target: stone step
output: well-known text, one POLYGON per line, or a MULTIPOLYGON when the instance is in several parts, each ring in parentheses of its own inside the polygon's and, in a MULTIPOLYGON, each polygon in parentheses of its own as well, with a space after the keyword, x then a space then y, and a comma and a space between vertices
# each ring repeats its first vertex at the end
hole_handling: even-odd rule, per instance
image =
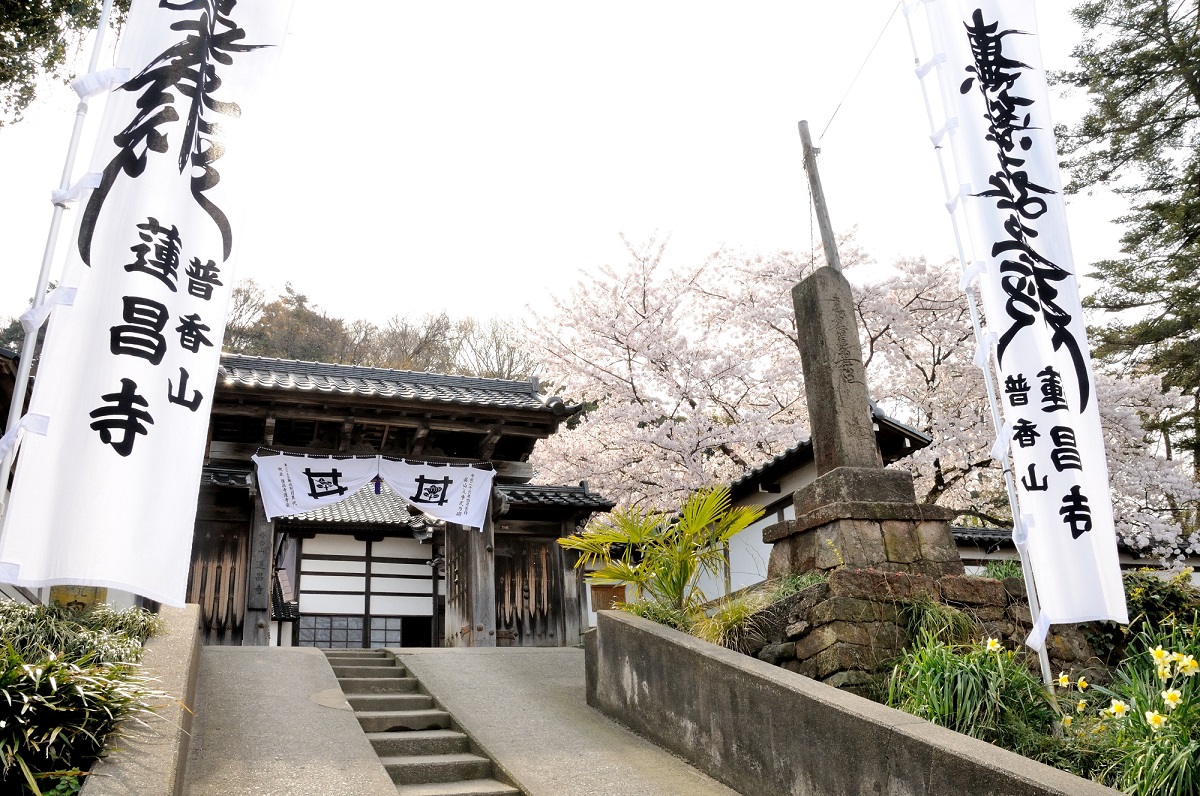
POLYGON ((469 752, 469 744, 466 734, 454 730, 438 729, 436 730, 412 730, 396 732, 387 732, 365 733, 379 757, 392 756, 469 752))
POLYGON ((442 783, 434 783, 415 785, 397 785, 397 791, 400 796, 518 796, 522 792, 514 787, 497 781, 493 779, 478 779, 465 781, 442 783))
POLYGON ((418 682, 415 678, 410 677, 394 678, 371 678, 345 677, 339 679, 339 684, 343 692, 348 695, 355 694, 376 694, 406 692, 415 692, 418 682))
POLYGON ((394 711, 356 711, 355 716, 366 733, 411 730, 446 729, 450 727, 450 714, 442 710, 430 709, 428 710, 394 711))
POLYGON ((394 659, 390 656, 386 655, 353 655, 342 653, 330 654, 326 656, 327 660, 333 665, 391 665, 394 659))
POLYGON ((347 695, 346 699, 355 711, 366 711, 370 712, 385 711, 408 711, 429 709, 433 707, 432 698, 426 695, 414 693, 398 693, 394 694, 355 694, 347 695))
POLYGON ((468 753, 445 754, 392 756, 379 758, 395 784, 425 784, 439 782, 451 782, 489 778, 492 772, 492 762, 487 758, 468 753))
POLYGON ((325 655, 330 657, 337 656, 387 657, 389 657, 389 653, 382 649, 341 648, 336 649, 323 649, 325 655))
POLYGON ((403 667, 395 666, 371 665, 333 665, 333 671, 339 679, 344 677, 361 678, 399 678, 407 676, 407 672, 403 667))

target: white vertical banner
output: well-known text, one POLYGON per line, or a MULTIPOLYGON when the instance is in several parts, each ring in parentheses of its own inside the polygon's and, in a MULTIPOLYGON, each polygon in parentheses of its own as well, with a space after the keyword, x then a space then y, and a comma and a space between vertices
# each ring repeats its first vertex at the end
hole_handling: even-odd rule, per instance
POLYGON ((135 0, 122 36, 118 67, 128 69, 129 79, 110 93, 92 163, 95 186, 85 198, 60 285, 75 289, 74 303, 57 308, 50 323, 29 410, 48 419, 44 434, 25 434, 0 547, 0 578, 31 587, 65 583, 125 589, 174 606, 184 601, 202 459, 239 235, 240 208, 252 190, 238 178, 247 165, 244 129, 260 109, 263 85, 272 76, 287 29, 292 0, 135 0))
POLYGON ((965 219, 969 232, 967 282, 978 276, 988 328, 986 342, 998 370, 1004 426, 993 452, 999 459, 1011 453, 1020 508, 1016 536, 1033 571, 1043 613, 1029 643, 1039 647, 1049 624, 1107 619, 1126 623, 1127 611, 1119 567, 1105 453, 1086 333, 1068 234, 1054 138, 1032 0, 924 0, 907 9, 923 8, 929 22, 931 53, 917 76, 936 83, 945 116, 934 146, 949 142, 960 189, 947 208, 965 219))

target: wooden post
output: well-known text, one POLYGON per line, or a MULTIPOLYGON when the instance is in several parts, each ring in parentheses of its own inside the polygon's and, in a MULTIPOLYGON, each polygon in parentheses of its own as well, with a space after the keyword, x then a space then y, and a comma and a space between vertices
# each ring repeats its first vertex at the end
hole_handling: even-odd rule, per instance
POLYGON ((807 121, 801 120, 798 125, 803 148, 804 165, 808 178, 827 265, 838 272, 842 270, 835 240, 816 163, 817 150, 813 147, 807 121))
POLYGON ((269 630, 272 563, 272 526, 265 514, 261 494, 255 491, 253 502, 253 521, 250 539, 249 562, 247 570, 246 607, 244 618, 242 646, 267 646, 270 642, 269 630))
POLYGON ((496 596, 494 542, 494 525, 492 517, 492 499, 490 499, 482 531, 466 529, 471 538, 472 564, 472 574, 473 634, 471 647, 496 647, 496 596))
MULTIPOLYGON (((582 634, 587 628, 586 611, 581 610, 578 574, 572 565, 577 553, 568 554, 556 541, 553 545, 552 562, 562 577, 562 614, 563 618, 562 639, 563 646, 574 646, 580 643, 582 634)), ((562 521, 560 536, 568 536, 573 532, 575 523, 573 516, 562 521)))

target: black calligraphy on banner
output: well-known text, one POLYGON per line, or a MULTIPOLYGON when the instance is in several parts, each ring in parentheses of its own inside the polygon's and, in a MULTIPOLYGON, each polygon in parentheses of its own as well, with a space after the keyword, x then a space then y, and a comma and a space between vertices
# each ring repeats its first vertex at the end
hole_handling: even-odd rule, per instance
POLYGON ((238 0, 160 0, 159 7, 173 11, 199 13, 170 25, 171 30, 187 32, 187 36, 158 55, 144 69, 117 90, 138 94, 136 115, 113 140, 119 150, 102 173, 100 184, 91 194, 81 220, 78 249, 83 262, 91 266, 91 245, 102 209, 116 181, 122 174, 136 180, 144 173, 150 152, 162 154, 171 152, 170 132, 163 127, 183 119, 185 123, 176 145, 180 175, 191 167, 190 190, 193 198, 220 230, 225 261, 232 251, 232 231, 226 214, 204 193, 218 184, 220 176, 214 165, 224 154, 220 125, 211 118, 213 113, 236 118, 242 113, 238 103, 215 98, 222 84, 218 69, 233 63, 234 56, 272 45, 243 44, 246 33, 231 17, 238 0))
POLYGON ((340 478, 344 474, 335 468, 319 472, 306 468, 302 471, 309 481, 309 496, 315 499, 327 497, 344 495, 348 488, 340 483, 340 478))
POLYGON ((1059 284, 1072 274, 1040 254, 1035 245, 1039 233, 1034 222, 1049 210, 1044 196, 1055 192, 1033 181, 1025 168, 1025 153, 1034 146, 1030 111, 1034 101, 1017 93, 1016 84, 1028 65, 1004 54, 1004 38, 1025 33, 1018 30, 1000 30, 998 22, 985 22, 981 8, 975 10, 970 23, 965 23, 974 65, 965 67, 969 75, 959 87, 963 95, 976 87, 984 99, 988 129, 986 139, 997 147, 998 168, 989 178, 990 189, 975 195, 994 199, 996 208, 1007 215, 1003 225, 1007 238, 993 242, 992 257, 1003 257, 1000 264, 1001 285, 1007 297, 1005 309, 1009 319, 1008 328, 998 337, 997 360, 1001 365, 1008 347, 1023 330, 1032 327, 1039 318, 1050 330, 1053 349, 1069 354, 1077 379, 1081 411, 1088 406, 1090 387, 1084 350, 1070 328, 1074 318, 1058 304, 1059 284))
MULTIPOLYGON (((124 322, 109 327, 109 351, 115 356, 130 356, 142 359, 157 367, 161 364, 168 349, 166 329, 172 315, 166 304, 147 297, 134 295, 122 297, 121 317, 124 322)), ((138 385, 130 378, 121 378, 121 392, 101 396, 102 405, 89 414, 94 420, 90 427, 98 433, 101 442, 110 446, 121 456, 130 456, 138 435, 149 435, 148 425, 154 424, 149 400, 136 392, 138 385)), ((178 267, 183 260, 184 241, 175 225, 166 226, 153 217, 136 226, 139 242, 132 247, 136 262, 125 266, 125 270, 153 278, 155 282, 146 281, 148 289, 177 294, 178 267)), ((172 302, 196 305, 211 300, 214 288, 223 285, 218 278, 220 270, 211 259, 206 263, 195 256, 185 272, 189 280, 188 296, 173 297, 164 293, 163 298, 172 302)), ((194 354, 215 344, 205 333, 212 331, 197 311, 176 316, 180 324, 173 329, 178 335, 179 348, 194 354)), ((178 379, 164 378, 167 402, 195 413, 204 399, 200 390, 188 389, 189 371, 181 365, 178 379)))
POLYGON ((109 445, 122 457, 128 457, 132 451, 137 434, 148 434, 147 424, 153 424, 154 420, 145 409, 149 405, 147 400, 137 393, 137 384, 130 379, 121 378, 121 391, 104 395, 100 399, 106 404, 94 410, 89 415, 95 420, 89 426, 98 433, 102 443, 109 445), (114 435, 120 432, 120 438, 114 435))
POLYGON ((446 504, 449 488, 454 482, 448 476, 441 479, 428 479, 423 475, 419 475, 415 483, 415 494, 408 498, 412 503, 431 504, 441 506, 446 504))

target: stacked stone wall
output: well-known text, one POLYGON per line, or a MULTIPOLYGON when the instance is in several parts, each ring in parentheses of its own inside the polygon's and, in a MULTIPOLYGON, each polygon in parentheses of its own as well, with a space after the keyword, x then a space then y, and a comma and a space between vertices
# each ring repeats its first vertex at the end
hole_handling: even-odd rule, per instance
MULTIPOLYGON (((997 579, 959 575, 932 576, 923 574, 890 572, 876 569, 838 569, 830 573, 828 582, 812 586, 773 606, 761 626, 763 645, 745 650, 764 661, 843 689, 862 690, 893 663, 910 643, 906 608, 916 601, 940 602, 962 611, 976 621, 984 638, 996 638, 1008 649, 1021 649, 1032 625, 1024 583, 1020 578, 997 579)), ((1046 643, 1055 672, 1086 673, 1090 681, 1104 682, 1104 671, 1080 626, 1055 626, 1046 643)))

